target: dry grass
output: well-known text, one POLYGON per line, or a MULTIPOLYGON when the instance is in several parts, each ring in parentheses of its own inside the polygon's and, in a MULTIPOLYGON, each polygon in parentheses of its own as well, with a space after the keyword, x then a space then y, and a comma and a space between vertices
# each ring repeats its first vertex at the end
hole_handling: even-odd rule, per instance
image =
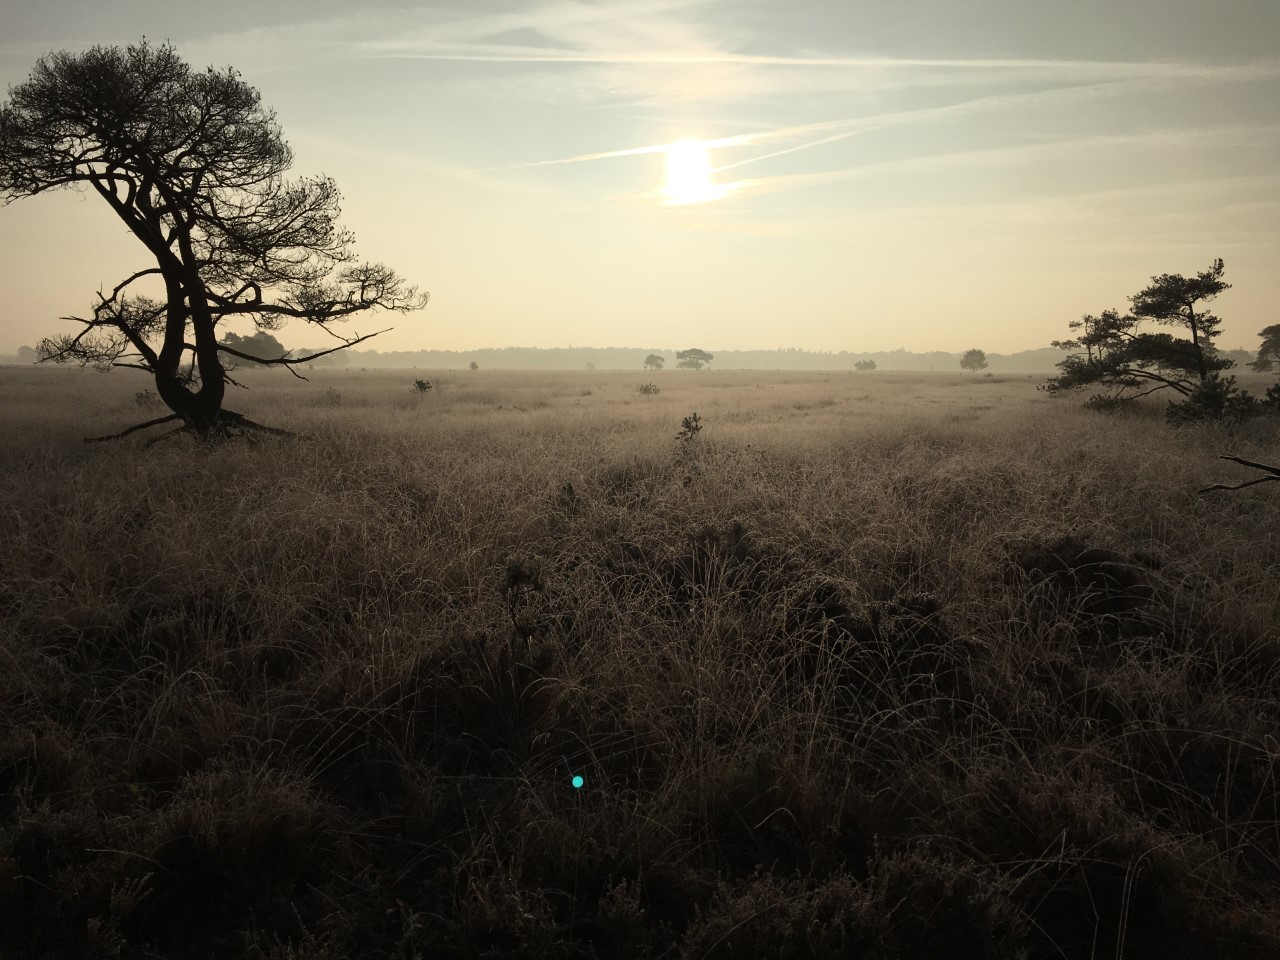
POLYGON ((1155 406, 1120 418, 1090 414, 1036 392, 1033 378, 934 374, 429 373, 437 389, 418 395, 413 373, 317 371, 310 383, 253 373, 232 408, 313 438, 198 451, 179 439, 144 453, 139 442, 86 448, 79 439, 142 420, 134 377, 0 369, 0 656, 0 951, 15 956, 485 957, 1266 957, 1280 952, 1280 537, 1280 501, 1271 485, 1202 497, 1194 490, 1236 475, 1217 453, 1275 461, 1280 432, 1273 424, 1171 430, 1155 406), (688 444, 674 437, 693 410, 706 428, 688 444))

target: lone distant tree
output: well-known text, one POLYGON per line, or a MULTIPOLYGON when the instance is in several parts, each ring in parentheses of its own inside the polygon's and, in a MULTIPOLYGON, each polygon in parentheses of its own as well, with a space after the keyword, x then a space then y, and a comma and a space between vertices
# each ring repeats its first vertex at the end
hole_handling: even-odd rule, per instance
POLYGON ((854 369, 860 371, 873 371, 878 367, 874 360, 867 359, 854 362, 854 369))
POLYGON ((267 365, 274 359, 290 356, 290 352, 270 333, 263 329, 249 336, 239 336, 231 331, 225 334, 219 345, 236 350, 238 355, 250 363, 267 365))
POLYGON ((468 366, 470 371, 476 371, 480 368, 476 361, 471 361, 468 366))
POLYGON ((1280 369, 1280 324, 1275 324, 1264 328, 1258 334, 1262 339, 1262 343, 1258 351, 1257 357, 1250 365, 1255 372, 1264 373, 1276 369, 1280 369))
POLYGON ((1089 386, 1101 387, 1104 392, 1092 396, 1089 405, 1110 408, 1167 388, 1189 399, 1198 389, 1219 393, 1226 388, 1217 380, 1218 372, 1235 366, 1233 361, 1220 355, 1212 343, 1220 328, 1220 318, 1200 309, 1198 304, 1210 302, 1230 285, 1223 282, 1223 260, 1217 259, 1209 269, 1191 278, 1168 274, 1152 278, 1152 284, 1130 298, 1134 312, 1123 316, 1116 310, 1108 310, 1097 316, 1088 315, 1068 325, 1072 331, 1084 331, 1075 339, 1053 342, 1057 348, 1079 351, 1058 362, 1059 375, 1048 380, 1044 388, 1053 393, 1089 386), (1143 320, 1183 329, 1190 338, 1140 330, 1143 320))
POLYGON ((983 350, 974 348, 966 351, 959 362, 961 367, 966 370, 973 372, 987 368, 988 364, 985 352, 983 350))
POLYGON ((81 54, 57 52, 39 58, 28 81, 11 88, 9 101, 0 106, 0 199, 4 203, 62 188, 87 190, 101 198, 136 237, 153 262, 101 293, 89 317, 65 317, 82 325, 78 333, 44 340, 52 361, 140 369, 154 379, 156 391, 172 413, 98 440, 114 439, 153 425, 180 420, 179 430, 211 440, 249 429, 274 431, 222 407, 229 378, 222 355, 289 367, 361 342, 376 334, 345 337, 332 328, 336 323, 378 308, 402 313, 422 308, 428 300, 387 266, 355 262, 352 234, 338 225, 340 195, 333 181, 324 177, 285 180, 294 158, 271 111, 260 103, 260 95, 232 69, 195 71, 168 44, 157 47, 144 42, 124 48, 96 46, 81 54), (290 318, 316 325, 341 342, 311 358, 255 357, 217 338, 220 322, 249 319, 259 331, 276 331, 290 318), (143 279, 164 293, 158 299, 130 292, 133 284, 143 279))
POLYGON ((646 359, 644 363, 644 368, 651 370, 659 370, 663 369, 665 361, 664 357, 654 354, 650 354, 646 359))
POLYGON ((711 363, 713 355, 697 348, 693 348, 686 350, 678 351, 676 355, 678 361, 677 366, 684 369, 700 370, 711 363))
POLYGON ((16 355, 16 360, 20 363, 26 364, 38 362, 39 358, 37 350, 31 346, 23 345, 18 348, 16 355))

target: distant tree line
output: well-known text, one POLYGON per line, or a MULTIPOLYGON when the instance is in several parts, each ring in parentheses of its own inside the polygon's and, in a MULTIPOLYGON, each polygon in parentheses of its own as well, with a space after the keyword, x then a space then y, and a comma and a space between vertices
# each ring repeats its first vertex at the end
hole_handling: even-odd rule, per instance
MULTIPOLYGON (((382 351, 357 349, 313 357, 325 348, 292 348, 289 357, 311 367, 467 369, 473 358, 486 369, 583 370, 589 362, 598 370, 662 370, 675 351, 620 347, 535 348, 531 347, 492 348, 466 351, 382 351)), ((951 352, 922 353, 902 350, 868 352, 784 350, 724 350, 715 352, 715 367, 723 370, 898 371, 954 370, 964 354, 951 352)), ((1008 354, 986 353, 990 369, 999 373, 1041 374, 1051 372, 1067 352, 1051 347, 1008 354)), ((1220 355, 1231 360, 1239 367, 1251 367, 1265 373, 1268 367, 1255 367, 1256 353, 1240 349, 1220 351, 1220 355)), ((33 347, 23 347, 20 356, 0 358, 0 362, 34 363, 37 358, 33 347)), ((1267 355, 1266 363, 1280 366, 1275 349, 1267 355)), ((1280 338, 1276 338, 1273 347, 1280 348, 1280 338)))
MULTIPOLYGON (((582 371, 589 362, 598 370, 671 370, 678 367, 680 350, 627 347, 507 347, 464 350, 379 351, 370 349, 355 349, 317 359, 314 366, 463 370, 474 360, 485 370, 512 369, 582 371)), ((915 352, 902 349, 890 351, 811 351, 796 349, 714 351, 713 369, 724 370, 856 371, 874 369, 860 364, 872 363, 877 371, 955 371, 964 352, 915 352)), ((1042 374, 1051 372, 1066 352, 1056 348, 1043 348, 1009 354, 985 353, 990 369, 1002 373, 1042 374)), ((1243 351, 1227 352, 1245 364, 1254 356, 1243 351)), ((292 356, 302 358, 315 351, 305 348, 293 350, 292 356)))

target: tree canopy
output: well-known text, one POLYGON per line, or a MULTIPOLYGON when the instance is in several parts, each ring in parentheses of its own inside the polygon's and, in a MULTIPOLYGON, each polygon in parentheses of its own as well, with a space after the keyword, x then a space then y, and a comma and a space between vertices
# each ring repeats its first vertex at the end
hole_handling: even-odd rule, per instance
POLYGON ((1058 348, 1077 351, 1058 363, 1060 374, 1046 382, 1045 388, 1054 393, 1095 385, 1104 390, 1090 399, 1092 406, 1114 406, 1167 388, 1187 398, 1220 371, 1233 367, 1233 361, 1219 355, 1212 341, 1220 329, 1220 319, 1200 308, 1230 286, 1223 281, 1224 265, 1220 258, 1207 270, 1191 278, 1168 274, 1151 277, 1151 284, 1130 298, 1134 312, 1123 316, 1115 308, 1068 323, 1069 329, 1080 332, 1077 337, 1052 343, 1058 348), (1191 338, 1140 329, 1145 320, 1185 330, 1191 338))
POLYGON ((649 354, 643 365, 646 369, 659 370, 663 369, 665 361, 664 357, 654 354, 649 354))
POLYGON ((1178 275, 1166 274, 1152 277, 1150 285, 1130 298, 1133 316, 1139 319, 1150 319, 1160 324, 1184 329, 1190 334, 1198 378, 1204 380, 1210 373, 1209 363, 1213 339, 1220 333, 1220 318, 1206 312, 1197 312, 1200 303, 1208 304, 1231 285, 1222 280, 1224 265, 1223 259, 1216 259, 1209 269, 1189 278, 1178 275))
POLYGON ((962 369, 975 372, 988 367, 988 363, 986 355, 982 349, 968 349, 959 362, 962 369))
MULTIPOLYGON (((88 317, 65 317, 82 325, 77 333, 50 338, 43 343, 53 361, 140 369, 154 377, 157 392, 173 414, 119 433, 177 420, 183 429, 209 438, 242 429, 266 429, 222 407, 228 376, 221 356, 259 360, 218 339, 217 326, 228 318, 251 320, 258 331, 275 331, 291 318, 317 326, 339 341, 327 353, 357 344, 376 334, 342 336, 332 325, 374 309, 407 312, 424 307, 427 298, 385 265, 358 262, 351 250, 353 235, 338 225, 340 195, 334 181, 324 176, 285 179, 294 159, 273 113, 233 68, 194 70, 169 46, 144 42, 123 48, 96 46, 84 53, 56 52, 39 58, 28 80, 12 88, 0 111, 0 199, 4 204, 65 187, 93 193, 111 208, 145 249, 150 263, 100 294, 88 317), (134 292, 134 284, 143 280, 164 292, 157 297, 134 292)), ((305 359, 282 356, 265 361, 292 367, 305 359)))
POLYGON ((1250 365, 1255 372, 1264 373, 1274 369, 1280 370, 1280 324, 1273 324, 1262 329, 1258 335, 1262 340, 1256 359, 1250 365))

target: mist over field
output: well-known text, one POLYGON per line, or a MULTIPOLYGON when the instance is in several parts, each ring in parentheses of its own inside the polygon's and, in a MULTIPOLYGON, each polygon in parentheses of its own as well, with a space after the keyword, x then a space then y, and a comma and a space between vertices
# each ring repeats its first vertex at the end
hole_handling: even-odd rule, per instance
MULTIPOLYGON (((331 355, 330 365, 351 368, 386 368, 465 369, 473 360, 483 369, 538 370, 643 370, 646 357, 657 354, 675 366, 678 349, 602 347, 532 348, 509 347, 460 351, 395 351, 357 350, 331 355)), ((715 350, 711 367, 718 370, 852 371, 858 362, 874 361, 880 370, 917 371, 948 371, 957 369, 962 353, 942 351, 919 353, 903 349, 875 352, 783 350, 715 350)), ((1008 355, 990 354, 991 370, 1008 373, 1050 373, 1065 354, 1062 350, 1047 348, 1008 355)), ((302 347, 298 355, 310 352, 302 347)), ((1245 362, 1252 358, 1245 353, 1245 362)))

